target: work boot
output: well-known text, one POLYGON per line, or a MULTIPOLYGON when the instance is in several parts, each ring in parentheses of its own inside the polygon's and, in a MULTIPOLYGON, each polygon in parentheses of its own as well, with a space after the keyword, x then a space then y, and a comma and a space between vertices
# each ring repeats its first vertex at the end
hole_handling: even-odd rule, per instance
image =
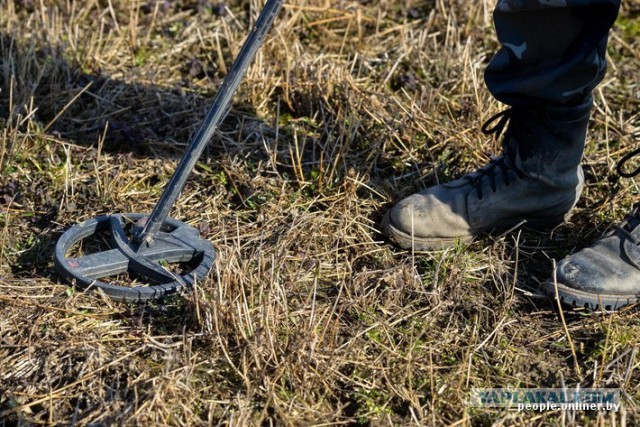
POLYGON ((503 153, 478 170, 452 182, 432 187, 404 199, 395 205, 383 219, 383 232, 394 242, 405 249, 430 250, 451 247, 457 242, 469 242, 480 233, 498 229, 507 229, 525 221, 530 227, 541 228, 554 226, 564 221, 580 196, 584 181, 581 162, 592 101, 590 97, 578 106, 549 106, 512 108, 493 117, 483 127, 483 132, 500 134, 508 122, 503 141, 503 153))
MULTIPOLYGON (((564 303, 594 310, 601 309, 616 310, 626 305, 640 301, 640 203, 637 203, 621 224, 614 227, 592 246, 584 249, 562 260, 557 266, 554 276, 542 286, 546 293, 555 297, 556 282, 559 299, 564 303)), ((630 174, 621 173, 623 162, 640 153, 640 148, 624 158, 617 170, 624 176, 629 177, 640 174, 640 168, 630 174)))

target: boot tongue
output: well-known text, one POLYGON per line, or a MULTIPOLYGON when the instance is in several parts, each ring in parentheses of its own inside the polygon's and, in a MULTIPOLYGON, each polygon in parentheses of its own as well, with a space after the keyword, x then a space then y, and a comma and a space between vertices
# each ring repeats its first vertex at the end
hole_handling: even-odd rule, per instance
POLYGON ((519 143, 522 131, 526 127, 531 125, 527 121, 526 112, 519 108, 512 108, 509 114, 509 122, 503 136, 503 150, 506 164, 511 168, 523 174, 525 169, 523 163, 531 154, 527 152, 527 148, 526 144, 519 143))
POLYGON ((518 145, 516 139, 511 136, 507 134, 505 137, 505 141, 503 147, 504 156, 505 160, 505 164, 510 168, 516 171, 519 175, 524 176, 526 175, 522 162, 523 160, 521 154, 520 156, 518 145))

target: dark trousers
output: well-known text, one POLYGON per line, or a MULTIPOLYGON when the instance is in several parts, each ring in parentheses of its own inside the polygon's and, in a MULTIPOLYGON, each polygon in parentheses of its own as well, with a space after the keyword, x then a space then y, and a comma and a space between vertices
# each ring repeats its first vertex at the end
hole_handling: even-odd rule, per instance
POLYGON ((502 47, 492 59, 485 72, 485 80, 490 92, 500 101, 511 106, 525 106, 545 104, 565 105, 578 104, 586 98, 603 78, 606 70, 606 48, 609 31, 616 19, 620 5, 620 0, 500 0, 493 14, 498 37, 502 47))

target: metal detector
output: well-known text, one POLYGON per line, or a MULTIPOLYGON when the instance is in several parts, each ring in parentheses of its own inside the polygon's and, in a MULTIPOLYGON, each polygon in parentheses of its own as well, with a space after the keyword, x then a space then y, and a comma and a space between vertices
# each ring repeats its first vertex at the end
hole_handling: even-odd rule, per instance
POLYGON ((103 216, 88 220, 71 227, 58 240, 55 250, 55 264, 60 275, 66 280, 84 288, 98 288, 113 299, 132 302, 145 301, 176 292, 204 279, 212 268, 216 255, 213 244, 201 238, 197 229, 168 216, 195 165, 226 113, 232 97, 282 6, 284 0, 267 0, 253 28, 220 88, 212 105, 155 207, 150 215, 129 213, 103 216), (119 281, 118 276, 126 273, 136 278, 133 283, 129 283, 129 276, 119 281), (99 280, 110 277, 109 283, 99 280))

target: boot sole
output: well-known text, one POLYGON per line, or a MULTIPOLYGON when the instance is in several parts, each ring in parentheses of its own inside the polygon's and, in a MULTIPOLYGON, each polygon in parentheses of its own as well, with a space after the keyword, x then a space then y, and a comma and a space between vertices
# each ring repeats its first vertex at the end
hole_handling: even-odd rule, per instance
MULTIPOLYGON (((439 238, 429 239, 413 236, 395 227, 391 221, 389 211, 384 216, 381 223, 383 233, 393 242, 403 249, 412 249, 420 251, 438 250, 442 250, 453 247, 457 244, 470 244, 478 235, 468 235, 458 236, 454 238, 439 238)), ((530 229, 539 230, 545 230, 553 228, 569 219, 570 212, 562 216, 550 218, 528 218, 524 226, 530 229)), ((523 221, 524 219, 510 221, 512 227, 523 221)), ((506 226, 501 229, 510 229, 506 226)))
MULTIPOLYGON (((594 311, 599 310, 616 311, 624 306, 640 302, 640 295, 627 295, 605 294, 607 293, 598 294, 581 291, 567 286, 558 282, 557 286, 558 290, 558 297, 563 304, 574 307, 579 307, 594 311)), ((548 281, 542 284, 542 291, 552 298, 556 300, 555 285, 553 281, 548 281)))

